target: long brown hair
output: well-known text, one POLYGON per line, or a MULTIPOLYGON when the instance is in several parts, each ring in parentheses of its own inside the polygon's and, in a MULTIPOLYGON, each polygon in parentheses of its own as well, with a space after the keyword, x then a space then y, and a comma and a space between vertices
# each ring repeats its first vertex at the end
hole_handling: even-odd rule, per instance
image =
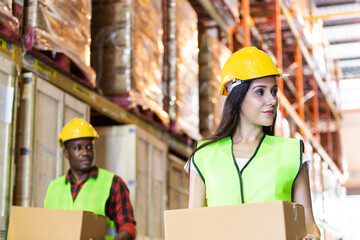
MULTIPOLYGON (((239 85, 233 88, 225 101, 222 115, 221 120, 214 134, 204 140, 210 140, 197 147, 191 155, 189 159, 191 159, 195 152, 209 145, 222 139, 233 135, 239 122, 241 107, 241 105, 244 99, 252 81, 244 81, 239 85)), ((263 130, 264 134, 270 135, 274 136, 274 128, 276 117, 276 113, 274 119, 274 120, 271 126, 263 126, 263 130)))

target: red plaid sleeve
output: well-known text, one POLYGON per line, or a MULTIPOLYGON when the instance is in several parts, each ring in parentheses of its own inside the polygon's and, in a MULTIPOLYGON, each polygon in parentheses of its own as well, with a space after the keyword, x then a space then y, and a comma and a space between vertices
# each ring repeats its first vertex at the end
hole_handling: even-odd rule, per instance
POLYGON ((136 229, 135 225, 136 223, 134 219, 133 210, 129 197, 129 192, 127 187, 123 180, 118 176, 115 175, 113 179, 112 186, 111 185, 110 195, 107 201, 105 209, 106 214, 113 222, 114 220, 118 233, 122 230, 128 231, 131 235, 133 240, 135 240, 136 236, 136 229))

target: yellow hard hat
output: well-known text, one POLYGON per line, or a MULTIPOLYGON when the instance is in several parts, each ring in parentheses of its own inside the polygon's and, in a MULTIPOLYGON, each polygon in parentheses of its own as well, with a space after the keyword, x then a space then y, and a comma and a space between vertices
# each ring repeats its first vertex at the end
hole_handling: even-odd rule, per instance
POLYGON ((287 76, 290 74, 281 72, 275 65, 272 60, 265 52, 260 50, 255 47, 249 46, 251 47, 245 47, 232 54, 226 62, 222 70, 221 79, 221 84, 219 92, 219 95, 223 95, 227 96, 228 92, 225 87, 228 82, 238 80, 244 81, 249 80, 255 79, 268 76, 278 76, 280 77, 287 76))
POLYGON ((98 134, 92 125, 86 121, 80 118, 74 118, 68 123, 63 127, 62 131, 59 136, 58 143, 61 148, 63 142, 73 139, 84 138, 88 137, 95 138, 99 138, 98 134))

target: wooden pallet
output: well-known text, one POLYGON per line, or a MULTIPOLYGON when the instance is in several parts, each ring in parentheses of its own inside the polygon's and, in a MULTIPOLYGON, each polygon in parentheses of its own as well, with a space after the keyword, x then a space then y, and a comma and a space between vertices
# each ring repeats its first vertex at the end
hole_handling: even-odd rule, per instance
POLYGON ((22 39, 22 48, 33 56, 51 67, 73 79, 92 89, 95 89, 95 84, 86 76, 84 74, 75 62, 68 56, 61 52, 40 50, 35 47, 34 39, 35 29, 31 27, 24 27, 24 33, 22 39))
POLYGON ((145 107, 138 104, 134 107, 134 105, 129 93, 130 92, 124 92, 126 93, 121 93, 113 94, 106 97, 117 105, 135 114, 139 117, 149 122, 162 129, 167 130, 168 130, 169 126, 168 124, 164 123, 158 115, 157 113, 150 109, 145 107))

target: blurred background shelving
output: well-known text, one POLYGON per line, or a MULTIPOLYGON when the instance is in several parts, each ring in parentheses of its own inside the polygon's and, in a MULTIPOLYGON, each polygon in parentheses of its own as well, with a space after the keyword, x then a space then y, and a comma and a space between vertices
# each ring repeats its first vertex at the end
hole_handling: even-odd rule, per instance
POLYGON ((360 164, 357 157, 356 137, 360 132, 358 124, 360 120, 360 32, 360 3, 356 0, 124 0, 117 1, 105 0, 60 1, 44 0, 1 0, 0 5, 0 83, 2 111, 0 115, 0 239, 5 239, 11 205, 41 207, 48 183, 65 172, 68 167, 56 142, 62 126, 76 116, 89 120, 102 134, 97 150, 103 154, 98 164, 112 169, 124 179, 130 188, 138 225, 138 239, 163 239, 163 218, 158 216, 163 210, 187 207, 187 179, 183 167, 197 140, 209 136, 219 123, 224 98, 217 95, 222 66, 231 53, 244 46, 253 45, 267 52, 278 66, 291 76, 278 80, 280 105, 275 135, 304 139, 306 155, 311 159, 310 178, 314 212, 324 239, 358 239, 360 235, 351 227, 360 223, 351 213, 356 212, 360 193, 360 164), (132 160, 124 161, 112 146, 119 146, 132 160), (114 167, 121 163, 126 170, 114 167))

